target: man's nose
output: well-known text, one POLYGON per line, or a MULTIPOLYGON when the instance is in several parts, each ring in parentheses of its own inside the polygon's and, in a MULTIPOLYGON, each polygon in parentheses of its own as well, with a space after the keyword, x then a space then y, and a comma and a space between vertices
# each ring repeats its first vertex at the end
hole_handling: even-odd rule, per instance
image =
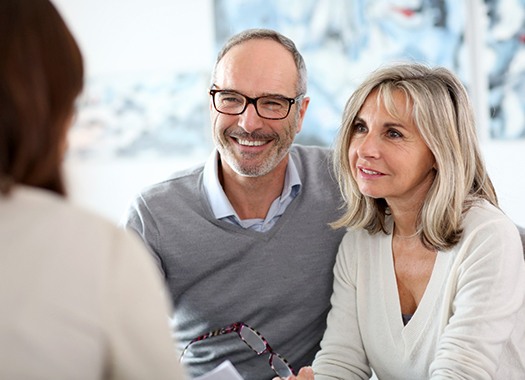
POLYGON ((239 126, 243 128, 246 132, 250 133, 258 129, 261 129, 263 124, 263 119, 258 114, 254 104, 247 104, 247 106, 243 113, 239 115, 239 126))

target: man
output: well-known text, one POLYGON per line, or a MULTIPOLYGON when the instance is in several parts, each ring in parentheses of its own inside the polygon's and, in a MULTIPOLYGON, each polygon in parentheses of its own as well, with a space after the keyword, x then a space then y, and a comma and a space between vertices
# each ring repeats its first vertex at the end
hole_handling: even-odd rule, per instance
POLYGON ((216 149, 204 166, 174 175, 170 178, 145 190, 133 203, 125 225, 137 231, 152 251, 166 279, 174 303, 173 328, 181 349, 195 339, 185 352, 183 362, 193 377, 211 370, 225 360, 230 360, 246 380, 272 379, 276 375, 267 362, 271 352, 280 353, 295 369, 310 364, 319 348, 330 303, 335 255, 344 231, 331 229, 328 224, 337 219, 342 201, 331 171, 331 157, 328 149, 291 145, 300 129, 308 106, 306 68, 302 57, 291 40, 271 30, 248 30, 231 38, 219 53, 213 73, 210 94, 210 112, 213 138, 216 149), (240 320, 260 332, 272 347, 259 356, 238 338, 239 325, 230 326, 240 320), (202 339, 205 333, 229 326, 202 339))

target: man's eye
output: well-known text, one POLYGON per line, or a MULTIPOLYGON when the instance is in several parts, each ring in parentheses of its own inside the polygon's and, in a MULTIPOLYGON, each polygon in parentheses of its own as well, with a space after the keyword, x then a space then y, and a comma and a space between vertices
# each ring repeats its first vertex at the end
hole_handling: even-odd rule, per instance
POLYGON ((220 103, 222 106, 233 107, 242 106, 244 102, 243 99, 237 96, 222 96, 220 99, 220 103))
POLYGON ((263 98, 265 99, 260 99, 261 106, 270 109, 277 109, 281 108, 286 107, 286 106, 285 102, 281 99, 275 98, 263 98))
POLYGON ((242 102, 242 99, 238 97, 234 96, 222 96, 221 99, 222 102, 234 103, 237 102, 242 102))

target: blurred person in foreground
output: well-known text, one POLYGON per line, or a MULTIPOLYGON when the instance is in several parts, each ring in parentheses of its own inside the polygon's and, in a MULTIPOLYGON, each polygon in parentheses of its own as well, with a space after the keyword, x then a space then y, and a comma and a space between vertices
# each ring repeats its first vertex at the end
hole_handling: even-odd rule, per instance
POLYGON ((143 244, 106 220, 79 209, 67 202, 61 168, 68 130, 74 113, 74 103, 83 86, 83 60, 75 40, 54 6, 47 0, 1 0, 0 6, 0 303, 2 310, 0 321, 0 379, 87 379, 163 379, 180 380, 184 378, 173 345, 166 313, 169 309, 169 302, 157 270, 143 244))
POLYGON ((174 304, 173 325, 175 335, 184 354, 183 362, 193 377, 206 372, 229 359, 245 379, 268 380, 276 374, 286 378, 294 368, 310 364, 318 350, 325 326, 333 280, 332 270, 338 246, 345 231, 331 229, 328 223, 340 216, 341 196, 331 168, 332 157, 330 149, 293 144, 296 134, 300 132, 310 99, 307 95, 307 73, 303 58, 290 39, 272 30, 256 29, 244 31, 230 38, 218 54, 208 95, 214 150, 205 164, 173 175, 169 178, 144 190, 131 206, 124 224, 138 233, 150 248, 164 274, 174 304))
POLYGON ((303 368, 295 379, 308 380, 317 380, 340 379, 369 379, 373 370, 379 379, 525 379, 525 266, 519 233, 515 225, 499 208, 494 188, 484 166, 478 143, 472 110, 466 91, 457 77, 444 68, 431 68, 415 63, 382 68, 373 73, 351 96, 345 108, 342 127, 336 145, 336 170, 348 210, 333 226, 349 228, 340 246, 334 270, 334 291, 325 334, 312 368, 303 368))

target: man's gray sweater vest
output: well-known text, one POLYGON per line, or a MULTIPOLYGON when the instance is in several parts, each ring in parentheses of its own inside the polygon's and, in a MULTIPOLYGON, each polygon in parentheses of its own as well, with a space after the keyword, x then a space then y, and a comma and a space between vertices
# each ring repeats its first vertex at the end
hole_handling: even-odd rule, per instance
MULTIPOLYGON (((135 200, 128 215, 127 226, 137 231, 150 248, 164 274, 174 305, 173 321, 175 334, 181 349, 193 338, 238 321, 245 322, 260 332, 275 351, 287 358, 295 369, 311 363, 317 350, 325 328, 325 320, 330 304, 335 256, 344 231, 331 229, 328 224, 339 217, 342 200, 331 170, 331 155, 328 149, 304 146, 292 146, 291 157, 296 164, 302 183, 301 190, 272 229, 267 232, 255 232, 214 218, 202 185, 202 166, 176 175, 147 189, 135 200)), ((268 364, 268 353, 259 357, 244 344, 236 334, 232 333, 207 339, 193 344, 183 360, 190 374, 194 376, 207 372, 225 360, 230 359, 246 380, 272 379, 275 375, 268 364)))

